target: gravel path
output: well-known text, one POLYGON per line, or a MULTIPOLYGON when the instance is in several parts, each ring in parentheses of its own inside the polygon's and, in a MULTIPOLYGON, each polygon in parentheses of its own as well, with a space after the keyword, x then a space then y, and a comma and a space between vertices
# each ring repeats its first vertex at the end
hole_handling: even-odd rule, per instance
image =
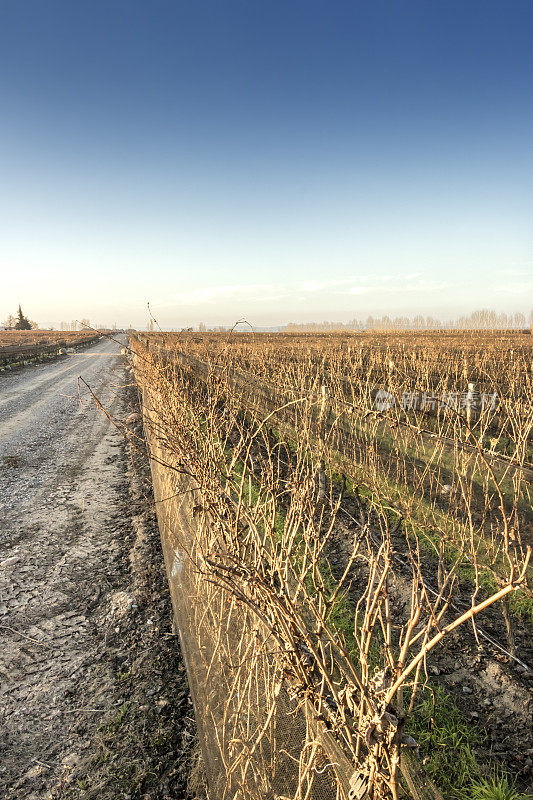
MULTIPOLYGON (((123 420, 131 412, 135 394, 123 388, 129 379, 118 344, 105 340, 55 362, 0 374, 0 796, 27 800, 62 796, 80 763, 89 764, 98 747, 98 733, 104 719, 115 716, 126 700, 116 666, 125 652, 132 663, 155 645, 137 631, 132 619, 143 609, 150 618, 150 637, 158 630, 158 612, 165 614, 160 595, 165 585, 149 600, 133 566, 142 502, 131 498, 131 464, 124 438, 95 405, 86 389, 79 392, 77 378, 81 375, 111 414, 123 420)), ((152 554, 160 574, 161 555, 152 523, 152 554)), ((101 796, 124 797, 123 790, 103 792, 101 796)), ((176 658, 175 638, 171 644, 176 658)), ((144 574, 152 568, 144 564, 144 574)))

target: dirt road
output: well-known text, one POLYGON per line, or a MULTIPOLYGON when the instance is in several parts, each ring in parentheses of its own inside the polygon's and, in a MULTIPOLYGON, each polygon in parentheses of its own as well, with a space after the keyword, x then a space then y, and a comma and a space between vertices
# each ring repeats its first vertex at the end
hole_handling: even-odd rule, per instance
MULTIPOLYGON (((91 457, 99 458, 101 449, 108 450, 107 457, 115 456, 107 434, 119 438, 103 415, 94 412, 87 390, 79 397, 77 379, 80 374, 113 412, 118 411, 120 400, 117 388, 123 380, 123 368, 118 357, 120 347, 115 343, 103 340, 87 350, 71 354, 53 363, 30 367, 0 376, 0 546, 8 545, 12 556, 20 538, 20 547, 26 550, 29 544, 38 547, 38 536, 28 536, 28 529, 48 521, 49 527, 68 523, 77 509, 81 514, 79 479, 91 457), (56 517, 60 505, 63 512, 62 519, 56 517)), ((93 513, 100 514, 106 509, 102 501, 99 508, 93 504, 89 520, 96 522, 93 513)), ((108 473, 113 473, 109 463, 108 473)))
POLYGON ((162 638, 161 627, 170 632, 170 615, 154 518, 142 495, 149 490, 143 466, 132 460, 123 436, 95 406, 87 390, 79 392, 77 378, 81 375, 113 416, 123 421, 134 408, 135 391, 123 387, 131 380, 119 344, 103 340, 96 345, 55 362, 0 375, 0 795, 7 798, 106 797, 177 797, 185 778, 162 761, 161 740, 155 753, 145 741, 136 753, 136 744, 145 734, 152 709, 157 713, 157 723, 176 752, 176 735, 184 737, 183 748, 189 747, 191 723, 179 721, 190 708, 175 637, 162 638), (125 776, 118 751, 127 728, 130 747, 122 755, 127 763, 141 764, 125 776), (170 668, 172 686, 163 688, 161 660, 170 668), (181 712, 172 700, 178 693, 181 712), (114 748, 113 734, 121 743, 114 748))

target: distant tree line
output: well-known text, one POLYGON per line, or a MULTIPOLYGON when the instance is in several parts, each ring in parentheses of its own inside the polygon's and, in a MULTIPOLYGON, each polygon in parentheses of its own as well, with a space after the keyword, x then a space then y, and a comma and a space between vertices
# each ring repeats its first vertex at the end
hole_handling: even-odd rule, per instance
POLYGON ((79 331, 91 329, 98 330, 117 330, 116 322, 109 326, 108 324, 100 323, 92 324, 89 318, 83 318, 79 321, 73 320, 70 322, 61 321, 59 326, 59 330, 64 331, 79 331))
POLYGON ((213 326, 208 328, 205 323, 201 322, 198 327, 198 332, 226 332, 230 330, 230 328, 223 326, 213 326))
POLYGON ((466 316, 461 316, 456 319, 448 321, 443 321, 432 316, 417 315, 412 318, 406 317, 391 317, 387 315, 380 317, 367 316, 366 321, 353 319, 346 323, 329 322, 289 323, 280 330, 290 332, 363 331, 367 330, 382 331, 428 330, 518 330, 533 327, 533 310, 529 315, 529 319, 521 312, 507 314, 488 309, 479 309, 466 316))
MULTIPOLYGON (((20 304, 19 306, 17 316, 9 315, 6 320, 2 323, 2 327, 9 330, 22 330, 39 329, 39 324, 33 320, 26 317, 23 313, 20 304)), ((75 320, 68 322, 62 321, 59 326, 59 331, 80 331, 89 329, 104 330, 116 330, 116 322, 111 326, 101 323, 91 325, 89 318, 83 318, 79 321, 75 320)), ((52 325, 49 330, 55 330, 52 325)))
POLYGON ((82 318, 80 322, 73 320, 70 322, 61 321, 59 327, 59 331, 70 331, 85 330, 91 327, 90 320, 86 318, 82 318))

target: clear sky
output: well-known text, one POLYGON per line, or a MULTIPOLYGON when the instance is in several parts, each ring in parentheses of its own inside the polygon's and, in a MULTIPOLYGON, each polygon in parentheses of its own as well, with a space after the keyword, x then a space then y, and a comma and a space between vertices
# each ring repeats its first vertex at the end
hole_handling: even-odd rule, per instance
POLYGON ((255 324, 421 313, 449 317, 481 307, 527 312, 533 304, 533 7, 531 0, 323 0, 168 0, 63 0, 0 0, 0 322, 21 303, 26 314, 44 324, 84 317, 97 321, 145 325, 147 300, 162 326, 229 323, 244 315, 255 324))

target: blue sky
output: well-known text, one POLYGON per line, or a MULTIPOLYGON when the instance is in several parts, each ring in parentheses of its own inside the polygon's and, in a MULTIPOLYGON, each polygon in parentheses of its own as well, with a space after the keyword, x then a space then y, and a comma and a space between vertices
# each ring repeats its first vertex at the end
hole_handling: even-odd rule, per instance
POLYGON ((44 324, 85 317, 104 322, 145 325, 147 300, 163 326, 232 322, 244 315, 256 324, 418 313, 450 317, 478 307, 528 311, 533 302, 533 47, 533 5, 530 1, 424 0, 213 2, 0 0, 0 319, 22 304, 28 315, 44 324))

